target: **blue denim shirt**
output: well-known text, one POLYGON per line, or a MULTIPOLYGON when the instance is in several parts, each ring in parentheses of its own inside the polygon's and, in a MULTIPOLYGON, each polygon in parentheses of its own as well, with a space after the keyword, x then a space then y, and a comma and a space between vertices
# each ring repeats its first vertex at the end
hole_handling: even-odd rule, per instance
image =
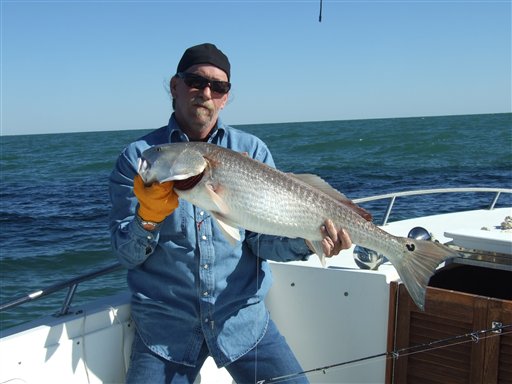
MULTIPOLYGON (((153 145, 188 140, 172 115, 168 125, 154 131, 131 144, 121 154, 110 177, 110 193, 112 205, 110 228, 113 248, 120 262, 128 268, 127 280, 132 294, 132 317, 142 339, 150 349, 167 360, 193 366, 205 340, 212 356, 219 367, 228 364, 252 349, 265 334, 269 316, 264 300, 272 281, 271 272, 266 259, 285 261, 306 259, 310 252, 303 239, 292 239, 256 234, 241 229, 241 241, 232 246, 208 213, 180 198, 178 208, 155 230, 150 232, 143 229, 136 217, 137 201, 133 193, 133 179, 136 173, 138 159, 143 151, 153 145)), ((244 153, 274 167, 274 162, 266 145, 255 136, 222 124, 219 118, 217 127, 209 138, 209 142, 244 153)))

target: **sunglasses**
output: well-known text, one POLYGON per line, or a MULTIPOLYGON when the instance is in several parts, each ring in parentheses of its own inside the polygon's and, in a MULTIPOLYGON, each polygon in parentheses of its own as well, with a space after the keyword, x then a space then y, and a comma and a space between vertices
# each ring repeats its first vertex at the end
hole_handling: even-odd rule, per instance
POLYGON ((220 94, 224 94, 228 93, 231 87, 231 83, 224 81, 211 80, 196 74, 189 73, 185 72, 178 72, 177 75, 179 78, 183 79, 186 85, 191 88, 199 89, 203 89, 209 86, 212 91, 220 94))

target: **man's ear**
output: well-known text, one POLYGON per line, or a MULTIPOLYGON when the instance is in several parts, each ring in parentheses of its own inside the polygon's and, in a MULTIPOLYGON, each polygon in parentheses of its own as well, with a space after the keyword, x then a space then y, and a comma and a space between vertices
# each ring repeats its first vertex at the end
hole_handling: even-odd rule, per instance
POLYGON ((177 82, 176 78, 174 75, 170 80, 169 87, 170 85, 170 91, 172 96, 175 97, 177 82))
POLYGON ((225 107, 229 99, 229 93, 225 95, 225 99, 221 106, 220 107, 221 110, 225 107))

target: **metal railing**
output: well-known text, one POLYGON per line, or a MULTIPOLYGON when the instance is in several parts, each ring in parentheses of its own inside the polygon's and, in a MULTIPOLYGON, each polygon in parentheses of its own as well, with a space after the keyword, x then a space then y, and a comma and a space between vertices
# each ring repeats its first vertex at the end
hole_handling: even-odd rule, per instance
MULTIPOLYGON (((55 284, 51 286, 28 294, 0 305, 0 312, 49 295, 53 293, 67 288, 68 292, 62 306, 60 311, 55 316, 62 316, 67 314, 79 283, 93 279, 97 277, 111 273, 122 268, 119 262, 111 265, 95 271, 55 284)), ((354 203, 362 203, 390 199, 381 225, 385 225, 387 223, 396 199, 400 197, 444 193, 465 193, 469 192, 476 193, 492 193, 493 197, 489 205, 488 209, 493 210, 502 193, 507 193, 512 194, 512 189, 494 188, 461 188, 429 189, 400 192, 386 194, 369 197, 354 199, 354 203)))
POLYGON ((122 268, 121 264, 116 263, 111 265, 71 279, 57 283, 48 287, 33 292, 12 300, 0 305, 0 312, 20 305, 49 295, 53 293, 67 288, 68 291, 60 310, 55 316, 62 316, 68 314, 70 306, 79 283, 93 279, 97 277, 111 273, 122 268))
POLYGON ((423 195, 445 193, 489 193, 494 195, 488 207, 489 210, 494 209, 502 193, 507 193, 512 194, 512 189, 496 188, 491 188, 473 187, 471 188, 454 188, 432 189, 426 189, 410 191, 398 192, 374 196, 356 199, 352 200, 357 204, 362 203, 389 199, 389 201, 382 221, 379 225, 386 225, 388 221, 395 202, 397 198, 401 197, 423 195))

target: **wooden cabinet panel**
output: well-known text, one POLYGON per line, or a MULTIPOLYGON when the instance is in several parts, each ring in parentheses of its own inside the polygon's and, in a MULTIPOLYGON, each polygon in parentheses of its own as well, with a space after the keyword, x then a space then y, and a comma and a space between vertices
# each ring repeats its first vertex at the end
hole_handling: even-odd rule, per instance
MULTIPOLYGON (((512 384, 512 329, 510 328, 498 333, 495 333, 493 337, 490 337, 485 340, 486 346, 486 353, 483 367, 485 382, 504 384, 512 384)), ((489 300, 488 323, 499 323, 503 325, 508 325, 512 324, 512 302, 493 299, 489 300)))
POLYGON ((390 331, 395 337, 387 337, 395 342, 388 346, 388 350, 399 351, 404 348, 408 350, 399 354, 388 367, 387 383, 468 384, 512 383, 512 333, 492 334, 481 335, 475 343, 467 338, 453 339, 458 336, 465 335, 473 332, 492 328, 493 322, 512 325, 512 301, 497 299, 433 287, 428 288, 424 312, 419 310, 414 304, 404 286, 393 283, 390 292, 396 292, 396 318, 390 322, 390 331), (416 351, 410 347, 429 344, 426 351, 416 351), (443 344, 438 342, 445 339, 452 339, 443 344))

